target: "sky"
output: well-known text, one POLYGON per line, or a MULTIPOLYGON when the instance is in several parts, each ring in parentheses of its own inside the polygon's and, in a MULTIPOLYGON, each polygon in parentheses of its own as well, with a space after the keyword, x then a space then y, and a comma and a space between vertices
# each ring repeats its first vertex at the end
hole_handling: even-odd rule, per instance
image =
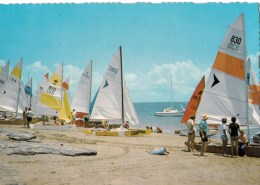
POLYGON ((241 13, 245 14, 247 56, 250 57, 255 71, 259 74, 257 58, 259 54, 259 16, 257 3, 202 3, 198 4, 192 3, 132 3, 128 4, 112 3, 87 3, 83 4, 40 4, 36 5, 30 4, 0 4, 0 66, 10 59, 12 69, 22 56, 23 60, 22 79, 26 84, 30 75, 33 79, 33 89, 35 90, 44 74, 54 72, 59 63, 64 63, 64 79, 70 75, 70 91, 72 98, 78 82, 88 62, 93 59, 93 71, 92 94, 94 95, 98 88, 107 69, 108 64, 120 45, 122 47, 124 79, 127 83, 133 102, 168 102, 172 101, 171 88, 171 76, 173 83, 173 101, 178 102, 187 102, 204 74, 208 74, 217 54, 218 48, 228 28, 241 13))

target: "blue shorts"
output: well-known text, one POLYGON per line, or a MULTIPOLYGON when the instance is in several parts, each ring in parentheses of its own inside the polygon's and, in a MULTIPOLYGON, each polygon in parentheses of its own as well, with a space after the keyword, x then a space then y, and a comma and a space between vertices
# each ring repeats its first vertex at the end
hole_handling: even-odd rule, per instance
POLYGON ((224 141, 228 140, 228 139, 227 135, 221 135, 221 140, 224 141))

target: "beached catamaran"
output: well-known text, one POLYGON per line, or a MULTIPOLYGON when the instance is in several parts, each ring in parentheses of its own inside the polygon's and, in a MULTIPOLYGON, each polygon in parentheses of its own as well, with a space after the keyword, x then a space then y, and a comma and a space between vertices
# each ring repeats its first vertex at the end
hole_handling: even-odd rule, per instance
MULTIPOLYGON (((90 120, 97 120, 101 121, 104 120, 109 122, 109 124, 122 124, 126 121, 133 125, 139 125, 139 121, 136 113, 126 85, 123 85, 122 56, 121 46, 113 57, 109 65, 106 73, 102 81, 96 97, 91 115, 90 120)), ((106 130, 95 130, 90 132, 89 128, 84 132, 94 134, 98 136, 130 136, 142 134, 146 134, 146 131, 141 129, 125 129, 121 127, 116 129, 112 129, 108 131, 106 130)))
MULTIPOLYGON (((38 102, 36 103, 37 109, 40 115, 54 116, 58 117, 66 122, 70 122, 72 118, 71 115, 70 105, 68 95, 66 88, 68 88, 67 84, 63 82, 63 65, 61 64, 60 63, 57 69, 46 83, 44 78, 40 87, 44 88, 43 89, 39 95, 38 102)), ((76 128, 77 127, 73 124, 56 125, 44 125, 40 122, 36 124, 31 124, 30 127, 34 129, 39 129, 60 130, 72 130, 76 128)))
POLYGON ((5 83, 4 87, 2 89, 0 96, 0 111, 3 111, 15 113, 16 117, 19 112, 20 114, 24 111, 23 110, 21 107, 20 92, 22 88, 21 87, 21 83, 22 63, 22 58, 16 65, 13 69, 11 73, 8 78, 8 79, 5 83))
MULTIPOLYGON (((211 69, 200 103, 196 112, 196 121, 198 124, 204 114, 208 114, 208 121, 209 125, 217 125, 221 124, 221 118, 227 118, 229 124, 231 121, 231 117, 236 116, 237 122, 241 125, 245 125, 249 127, 249 124, 260 124, 259 111, 259 84, 253 76, 253 69, 246 65, 246 52, 244 24, 244 16, 242 13, 229 28, 219 48, 219 50, 214 63, 211 69), (250 91, 248 94, 248 88, 249 87, 250 91), (251 79, 249 84, 249 78, 251 79)), ((189 111, 188 109, 185 121, 183 118, 182 122, 185 122, 190 115, 188 115, 189 111)))
POLYGON ((81 125, 82 127, 83 117, 86 115, 90 115, 90 111, 91 97, 92 77, 92 59, 87 65, 85 68, 83 73, 77 86, 74 96, 71 106, 71 109, 76 111, 77 113, 77 118, 81 119, 78 121, 76 121, 76 125, 81 125))

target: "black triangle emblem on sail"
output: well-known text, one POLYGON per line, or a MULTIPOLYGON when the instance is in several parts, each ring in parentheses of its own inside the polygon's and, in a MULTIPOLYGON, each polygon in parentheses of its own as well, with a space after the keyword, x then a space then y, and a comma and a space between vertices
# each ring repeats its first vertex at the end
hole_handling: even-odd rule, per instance
POLYGON ((212 84, 211 88, 220 82, 214 73, 214 82, 212 84))
POLYGON ((105 84, 103 87, 104 88, 108 86, 109 86, 108 81, 106 79, 105 84))

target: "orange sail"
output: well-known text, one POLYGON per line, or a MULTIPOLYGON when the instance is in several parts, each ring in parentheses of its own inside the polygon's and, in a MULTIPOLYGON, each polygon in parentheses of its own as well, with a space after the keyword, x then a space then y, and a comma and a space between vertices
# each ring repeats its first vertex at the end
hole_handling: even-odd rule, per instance
POLYGON ((185 124, 192 115, 196 115, 196 112, 200 103, 201 98, 205 87, 205 76, 203 76, 201 80, 197 86, 194 92, 191 97, 185 112, 182 118, 181 123, 184 124, 185 124))

